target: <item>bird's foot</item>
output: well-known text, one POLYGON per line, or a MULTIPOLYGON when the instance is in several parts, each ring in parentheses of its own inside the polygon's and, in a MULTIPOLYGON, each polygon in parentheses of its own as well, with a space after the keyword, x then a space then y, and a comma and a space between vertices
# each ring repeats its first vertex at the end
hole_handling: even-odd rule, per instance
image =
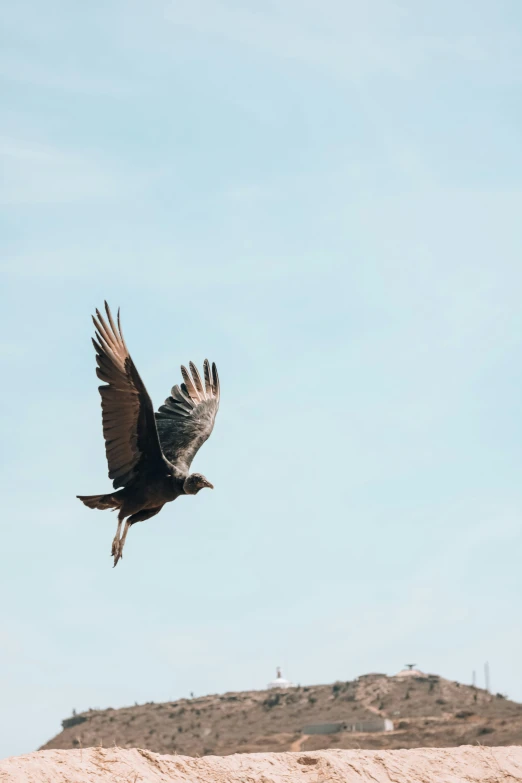
POLYGON ((112 547, 111 555, 114 559, 114 563, 113 567, 116 567, 117 564, 122 557, 122 551, 123 547, 121 539, 115 538, 113 542, 112 547))

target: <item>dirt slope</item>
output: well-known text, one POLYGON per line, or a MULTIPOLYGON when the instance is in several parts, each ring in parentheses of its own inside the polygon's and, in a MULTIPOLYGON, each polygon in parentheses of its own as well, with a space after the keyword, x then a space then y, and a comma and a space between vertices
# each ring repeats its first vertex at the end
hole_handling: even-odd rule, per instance
POLYGON ((522 706, 479 689, 431 676, 409 679, 379 675, 366 675, 354 681, 329 685, 294 688, 284 691, 258 691, 209 696, 160 704, 149 704, 113 710, 92 710, 64 721, 65 729, 45 745, 43 749, 101 746, 139 747, 162 753, 177 753, 194 756, 231 754, 238 752, 313 750, 329 748, 369 748, 448 747, 468 744, 495 745, 522 745, 522 706), (350 723, 373 718, 377 715, 390 718, 397 729, 393 732, 366 734, 349 732, 303 737, 302 729, 309 724, 340 722, 350 723))
POLYGON ((259 754, 199 758, 160 756, 144 750, 106 749, 96 748, 80 751, 43 751, 0 761, 0 783, 107 783, 246 783, 290 783, 294 781, 317 783, 407 783, 417 782, 428 783, 511 783, 522 780, 522 747, 500 748, 462 747, 450 749, 424 749, 393 751, 321 751, 313 753, 259 754))

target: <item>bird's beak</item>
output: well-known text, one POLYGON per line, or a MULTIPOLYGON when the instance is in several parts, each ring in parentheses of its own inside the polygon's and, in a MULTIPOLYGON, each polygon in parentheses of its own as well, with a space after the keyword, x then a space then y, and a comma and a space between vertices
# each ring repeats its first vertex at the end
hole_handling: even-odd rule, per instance
POLYGON ((207 481, 205 485, 205 486, 209 488, 214 489, 213 483, 212 485, 211 483, 207 481))

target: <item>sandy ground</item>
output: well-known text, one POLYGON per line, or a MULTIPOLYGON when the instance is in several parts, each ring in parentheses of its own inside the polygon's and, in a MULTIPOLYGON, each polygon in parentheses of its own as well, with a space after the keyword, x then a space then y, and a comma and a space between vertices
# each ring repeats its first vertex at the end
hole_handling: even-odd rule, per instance
POLYGON ((478 746, 463 746, 456 748, 442 749, 430 748, 386 751, 330 750, 307 753, 266 753, 197 758, 159 755, 139 749, 95 748, 80 750, 48 750, 0 761, 0 783, 227 783, 289 783, 294 780, 303 783, 439 783, 493 783, 522 781, 522 746, 493 748, 478 746))

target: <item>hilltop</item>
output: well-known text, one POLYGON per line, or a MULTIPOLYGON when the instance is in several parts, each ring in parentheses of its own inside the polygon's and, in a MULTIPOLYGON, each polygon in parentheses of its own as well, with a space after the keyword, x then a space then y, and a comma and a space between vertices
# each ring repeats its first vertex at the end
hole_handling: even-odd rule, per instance
POLYGON ((477 688, 450 681, 436 675, 419 675, 410 677, 369 674, 348 682, 274 690, 229 693, 156 704, 152 703, 118 709, 90 710, 63 721, 63 731, 47 743, 42 749, 65 749, 94 746, 131 748, 140 747, 159 753, 195 756, 290 750, 308 751, 330 748, 393 749, 423 747, 449 747, 476 743, 493 746, 522 744, 522 705, 477 688), (303 735, 303 729, 311 724, 342 722, 348 726, 357 722, 380 718, 393 720, 394 731, 370 733, 343 730, 329 734, 303 735))

